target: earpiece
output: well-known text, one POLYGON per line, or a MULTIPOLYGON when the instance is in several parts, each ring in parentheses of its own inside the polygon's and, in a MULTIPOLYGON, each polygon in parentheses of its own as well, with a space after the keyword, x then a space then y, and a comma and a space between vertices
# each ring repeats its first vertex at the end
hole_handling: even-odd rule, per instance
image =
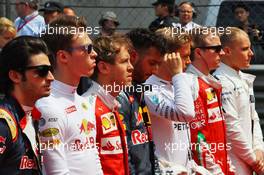
POLYGON ((183 4, 187 4, 191 6, 192 8, 193 14, 193 18, 194 20, 197 16, 197 12, 195 8, 195 4, 191 2, 185 1, 183 2, 182 2, 177 6, 175 8, 175 16, 179 17, 179 14, 180 8, 183 4))

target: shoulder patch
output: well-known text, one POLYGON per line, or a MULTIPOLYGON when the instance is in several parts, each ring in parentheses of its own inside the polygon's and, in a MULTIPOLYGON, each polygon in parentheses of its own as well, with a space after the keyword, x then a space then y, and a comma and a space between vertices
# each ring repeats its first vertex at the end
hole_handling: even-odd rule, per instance
POLYGON ((12 137, 12 141, 14 142, 17 138, 18 134, 18 130, 15 118, 14 117, 11 113, 4 109, 0 108, 0 119, 4 119, 7 123, 10 129, 10 130, 12 137))

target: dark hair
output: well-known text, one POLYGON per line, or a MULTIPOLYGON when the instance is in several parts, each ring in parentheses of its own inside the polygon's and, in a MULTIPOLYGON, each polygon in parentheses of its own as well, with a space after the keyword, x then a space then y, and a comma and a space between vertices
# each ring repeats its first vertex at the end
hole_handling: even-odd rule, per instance
POLYGON ((243 3, 237 3, 233 5, 232 8, 232 12, 234 13, 237 8, 242 8, 248 12, 250 12, 249 8, 243 3))
POLYGON ((15 70, 21 72, 21 70, 23 70, 30 64, 30 60, 31 56, 42 53, 49 55, 49 52, 47 47, 44 41, 39 38, 30 36, 21 36, 12 40, 4 46, 0 54, 0 92, 9 95, 12 90, 13 90, 14 86, 13 82, 12 81, 9 77, 9 71, 11 70, 15 70))
POLYGON ((195 8, 196 8, 194 3, 193 2, 183 1, 185 2, 181 2, 178 6, 175 7, 177 7, 175 11, 175 16, 178 17, 179 15, 180 7, 185 4, 187 4, 191 6, 192 7, 193 17, 191 18, 195 19, 197 16, 197 12, 195 8))
MULTIPOLYGON (((45 33, 42 38, 46 43, 51 51, 55 61, 56 59, 56 53, 60 50, 65 50, 69 49, 72 45, 72 40, 73 38, 77 32, 75 31, 84 32, 86 31, 86 23, 83 17, 69 16, 65 15, 61 15, 49 24, 48 28, 45 31, 45 33), (46 31, 49 30, 51 31, 46 31)), ((56 61, 53 63, 56 64, 56 61)), ((52 65, 55 66, 57 65, 52 65)))
POLYGON ((163 6, 167 6, 169 14, 173 14, 174 12, 174 4, 169 3, 171 4, 165 3, 159 3, 163 6))
POLYGON ((153 32, 150 31, 146 29, 141 28, 137 28, 132 30, 126 35, 130 38, 130 39, 134 48, 138 53, 142 53, 152 47, 155 47, 161 54, 161 55, 165 54, 166 47, 165 44, 165 39, 160 36, 159 36, 153 32))
MULTIPOLYGON (((96 60, 96 64, 101 61, 107 62, 107 63, 111 64, 115 64, 115 61, 116 55, 120 53, 120 50, 122 46, 125 46, 128 50, 129 51, 131 50, 132 46, 130 39, 125 35, 121 34, 115 34, 111 36, 101 36, 95 39, 93 43, 94 43, 94 48, 97 54, 96 60)), ((91 78, 94 80, 96 80, 98 75, 98 70, 97 65, 91 78)))

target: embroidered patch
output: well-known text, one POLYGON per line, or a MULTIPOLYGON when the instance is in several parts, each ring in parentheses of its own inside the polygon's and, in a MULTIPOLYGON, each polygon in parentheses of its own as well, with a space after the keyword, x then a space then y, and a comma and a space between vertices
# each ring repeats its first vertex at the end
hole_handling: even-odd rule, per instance
POLYGON ((123 153, 123 150, 120 138, 121 137, 118 136, 114 137, 102 138, 101 143, 101 154, 119 154, 123 153))
POLYGON ((59 134, 59 129, 55 128, 49 128, 47 129, 43 130, 45 131, 40 132, 40 136, 45 137, 51 137, 55 136, 59 134))
POLYGON ((65 109, 66 113, 69 114, 78 110, 76 108, 73 104, 73 106, 71 106, 65 109))
POLYGON ((117 125, 114 113, 110 112, 108 113, 107 113, 101 116, 102 127, 103 133, 104 134, 106 134, 112 131, 117 130, 117 125))
POLYGON ((86 120, 88 119, 82 119, 82 122, 80 128, 80 135, 82 133, 86 133, 84 134, 89 135, 91 131, 95 130, 95 124, 94 124, 90 122, 86 120))

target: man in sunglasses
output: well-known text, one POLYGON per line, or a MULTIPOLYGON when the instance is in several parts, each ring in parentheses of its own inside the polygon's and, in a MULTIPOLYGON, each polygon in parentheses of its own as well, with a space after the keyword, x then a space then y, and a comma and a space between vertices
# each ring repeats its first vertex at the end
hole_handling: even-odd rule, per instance
POLYGON ((230 144, 226 142, 226 134, 225 121, 222 112, 222 106, 220 101, 221 93, 221 85, 209 72, 220 66, 220 56, 224 55, 219 36, 215 33, 209 32, 205 32, 202 27, 199 31, 192 31, 192 48, 191 55, 192 63, 187 67, 187 72, 193 75, 197 79, 187 80, 192 89, 195 109, 195 118, 190 122, 191 140, 191 146, 193 157, 197 164, 203 166, 213 174, 233 174, 234 172, 228 157, 227 152, 230 148, 230 144))
POLYGON ((226 119, 227 131, 227 138, 231 145, 230 157, 237 169, 237 174, 244 175, 253 174, 253 170, 258 174, 264 174, 264 148, 263 137, 260 126, 258 114, 255 109, 255 101, 253 89, 253 83, 255 79, 255 76, 241 72, 241 69, 249 68, 251 59, 253 54, 249 37, 247 33, 238 28, 232 27, 229 33, 226 33, 220 38, 226 54, 221 57, 222 62, 219 68, 213 74, 221 81, 223 90, 222 93, 222 99, 224 114, 226 119))
POLYGON ((74 16, 60 16, 50 23, 50 27, 55 28, 63 27, 64 32, 58 32, 50 35, 51 30, 43 36, 44 41, 46 42, 54 57, 53 67, 55 67, 54 72, 55 81, 51 85, 51 96, 40 99, 36 104, 41 116, 40 133, 42 143, 43 157, 45 169, 47 174, 52 175, 62 174, 81 175, 93 174, 94 175, 102 174, 102 171, 96 144, 96 133, 95 110, 94 106, 95 98, 91 96, 88 100, 78 95, 76 91, 81 76, 91 76, 96 65, 95 58, 97 55, 92 46, 92 42, 85 30, 87 26, 83 18, 79 18, 74 16))
POLYGON ((48 56, 48 49, 45 43, 40 39, 28 36, 22 36, 10 41, 3 49, 0 56, 0 91, 5 94, 4 99, 0 101, 0 174, 14 174, 33 175, 42 174, 41 171, 40 160, 41 162, 38 134, 38 127, 39 118, 35 118, 30 114, 34 112, 33 106, 39 98, 49 96, 50 92, 50 85, 54 78, 51 72, 50 62, 48 56))

